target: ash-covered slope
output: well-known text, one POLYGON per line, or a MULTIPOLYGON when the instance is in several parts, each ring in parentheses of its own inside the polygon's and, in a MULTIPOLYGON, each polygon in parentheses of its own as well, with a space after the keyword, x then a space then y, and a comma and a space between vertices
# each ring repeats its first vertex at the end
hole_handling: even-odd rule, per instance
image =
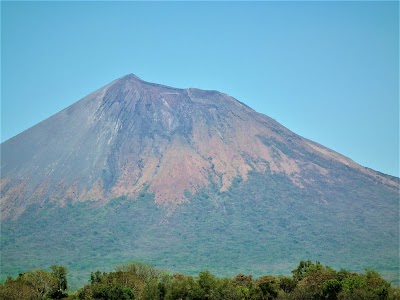
POLYGON ((268 168, 274 173, 282 173, 301 189, 320 181, 344 180, 333 175, 331 169, 321 166, 317 161, 321 159, 332 161, 333 165, 344 165, 351 169, 357 169, 373 182, 395 188, 396 182, 373 171, 363 168, 347 158, 291 132, 267 116, 258 113, 228 95, 217 92, 194 89, 178 89, 146 82, 133 75, 127 75, 109 84, 46 120, 5 142, 1 146, 1 172, 2 218, 17 218, 30 204, 52 202, 62 206, 67 200, 76 201, 94 200, 103 203, 120 196, 126 196, 133 199, 145 188, 155 194, 155 201, 173 211, 178 204, 189 200, 184 194, 186 190, 193 194, 212 183, 225 192, 231 185, 233 179, 239 176, 246 180, 249 171, 264 172, 268 168))
POLYGON ((258 275, 269 273, 288 274, 301 259, 315 259, 334 267, 360 271, 366 268, 379 269, 388 280, 398 281, 399 265, 399 179, 363 167, 333 151, 293 133, 272 119, 257 112, 224 93, 194 89, 179 89, 146 82, 133 75, 127 75, 107 85, 46 120, 1 144, 1 276, 16 275, 28 269, 44 268, 52 264, 67 265, 72 275, 71 282, 76 285, 83 284, 80 278, 87 278, 88 272, 98 269, 107 270, 117 264, 132 260, 144 261, 175 272, 194 273, 207 269, 219 275, 231 275, 242 272, 258 275))

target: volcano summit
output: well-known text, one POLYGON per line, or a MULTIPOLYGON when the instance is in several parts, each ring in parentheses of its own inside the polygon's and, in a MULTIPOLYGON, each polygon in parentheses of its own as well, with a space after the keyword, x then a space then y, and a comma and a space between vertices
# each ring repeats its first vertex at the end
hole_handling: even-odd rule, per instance
POLYGON ((317 259, 332 266, 358 270, 369 268, 379 269, 389 279, 395 278, 399 264, 398 192, 399 179, 361 166, 344 156, 292 132, 270 118, 257 112, 230 96, 216 91, 206 91, 192 88, 182 89, 146 82, 131 74, 114 81, 33 127, 1 144, 2 274, 13 275, 26 269, 42 267, 54 263, 67 265, 76 278, 95 267, 104 269, 126 260, 141 260, 175 271, 193 273, 206 268, 223 276, 245 271, 256 275, 264 272, 286 273, 301 259, 317 259))

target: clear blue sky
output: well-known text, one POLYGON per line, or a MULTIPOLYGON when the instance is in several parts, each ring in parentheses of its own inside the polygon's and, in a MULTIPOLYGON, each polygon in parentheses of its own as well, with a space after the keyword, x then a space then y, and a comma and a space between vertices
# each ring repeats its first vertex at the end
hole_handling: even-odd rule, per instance
POLYGON ((363 165, 388 174, 399 176, 399 2, 196 2, 5 2, 1 1, 1 141, 6 140, 73 103, 94 90, 123 75, 133 73, 145 80, 183 88, 190 87, 219 90, 229 94, 259 111, 272 117, 291 130, 341 153, 363 165))

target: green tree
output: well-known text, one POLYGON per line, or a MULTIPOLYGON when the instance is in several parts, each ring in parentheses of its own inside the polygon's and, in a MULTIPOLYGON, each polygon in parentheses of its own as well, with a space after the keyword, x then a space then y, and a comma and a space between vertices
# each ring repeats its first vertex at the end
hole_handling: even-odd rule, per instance
POLYGON ((297 281, 289 277, 280 277, 279 280, 279 288, 286 293, 291 293, 296 287, 297 281))
POLYGON ((133 292, 128 288, 126 287, 119 286, 115 286, 97 285, 94 289, 92 293, 92 295, 93 299, 98 300, 130 300, 135 299, 133 292))
POLYGON ((216 286, 216 279, 214 275, 213 275, 208 271, 202 271, 204 272, 200 272, 199 275, 197 282, 203 294, 203 299, 210 299, 212 289, 216 286))
POLYGON ((391 288, 389 283, 384 280, 377 272, 373 271, 368 271, 364 274, 355 274, 350 277, 345 278, 342 282, 342 290, 338 296, 338 299, 343 300, 356 300, 360 299, 367 300, 384 300, 389 299, 390 292, 391 288))
POLYGON ((338 295, 342 289, 342 283, 336 279, 332 279, 325 281, 323 285, 323 289, 322 294, 323 292, 323 298, 327 300, 336 300, 338 299, 338 295))
POLYGON ((302 260, 296 269, 292 270, 293 278, 298 281, 305 277, 307 273, 307 272, 317 270, 321 268, 322 268, 322 266, 320 262, 316 261, 315 265, 311 260, 304 261, 302 260))
MULTIPOLYGON (((336 272, 329 267, 325 266, 318 262, 314 264, 310 261, 304 262, 302 261, 299 265, 297 269, 293 270, 293 276, 297 283, 296 287, 290 295, 296 299, 325 299, 324 290, 324 285, 326 281, 331 280, 336 278, 336 272)), ((328 293, 328 289, 326 292, 328 293)))
POLYGON ((3 283, 0 283, 0 299, 9 300, 13 300, 30 299, 32 296, 34 292, 32 286, 26 284, 23 279, 21 274, 18 278, 14 279, 10 277, 6 278, 8 279, 3 283))
POLYGON ((95 271, 97 272, 91 272, 90 278, 90 282, 92 285, 96 283, 100 283, 101 282, 104 275, 104 274, 99 271, 95 271))
POLYGON ((251 275, 237 274, 234 279, 232 283, 236 288, 241 298, 239 299, 249 300, 247 299, 252 299, 252 295, 254 292, 254 282, 251 275))
POLYGON ((49 298, 52 292, 56 289, 57 283, 55 278, 52 273, 42 270, 33 270, 35 271, 28 272, 23 275, 23 279, 26 284, 32 287, 33 294, 32 296, 36 299, 44 299, 49 298))
POLYGON ((261 296, 260 300, 269 300, 276 299, 278 295, 278 292, 279 286, 275 277, 271 276, 262 276, 256 281, 259 288, 260 288, 262 296, 261 296))
POLYGON ((146 283, 141 299, 144 300, 156 300, 160 299, 160 295, 159 284, 157 279, 153 279, 146 283))
POLYGON ((187 276, 180 274, 173 274, 173 280, 169 282, 167 286, 165 298, 166 300, 185 299, 193 299, 199 300, 204 299, 202 291, 197 283, 191 276, 187 276))
POLYGON ((55 299, 59 299, 64 298, 67 296, 66 292, 68 288, 67 277, 67 268, 63 266, 59 266, 53 265, 50 267, 52 270, 52 274, 54 277, 56 285, 54 289, 52 290, 50 294, 50 298, 55 299))

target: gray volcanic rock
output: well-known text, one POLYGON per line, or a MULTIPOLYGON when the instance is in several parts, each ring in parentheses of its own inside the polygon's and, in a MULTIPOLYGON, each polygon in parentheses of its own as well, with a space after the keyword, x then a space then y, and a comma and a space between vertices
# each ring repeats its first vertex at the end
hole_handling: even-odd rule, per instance
MULTIPOLYGON (((260 259, 282 266, 285 258, 291 261, 303 258, 302 253, 316 254, 318 258, 326 258, 329 264, 342 265, 354 255, 358 257, 355 266, 362 269, 368 262, 390 273, 398 260, 398 179, 361 166, 350 159, 327 148, 297 135, 270 118, 257 112, 233 98, 220 92, 195 89, 179 89, 146 82, 131 74, 114 81, 33 127, 1 144, 1 202, 3 271, 20 272, 27 249, 37 257, 28 262, 33 268, 45 264, 51 253, 57 253, 65 263, 74 266, 90 261, 93 256, 115 261, 115 257, 141 259, 183 272, 197 258, 199 268, 220 266, 226 256, 237 263, 232 269, 240 271, 245 264, 259 273, 260 259), (165 252, 182 254, 167 261, 165 252), (59 235, 65 236, 69 243, 60 245, 59 235), (273 260, 268 260, 265 253, 271 253, 273 260), (243 253, 243 247, 247 244, 252 245, 243 253)), ((222 266, 217 272, 225 274, 222 266)))
POLYGON ((156 202, 174 209, 177 204, 188 201, 184 194, 185 190, 194 193, 212 181, 223 191, 229 188, 234 178, 240 176, 246 179, 249 171, 265 171, 268 165, 271 171, 285 174, 302 189, 316 180, 308 175, 312 169, 315 176, 334 181, 330 170, 309 159, 311 155, 359 170, 389 188, 397 188, 396 181, 358 165, 349 159, 315 143, 300 137, 266 116, 259 114, 230 96, 214 91, 204 91, 196 89, 178 89, 145 82, 131 74, 115 81, 93 93, 55 115, 2 144, 1 186, 2 196, 2 218, 17 218, 31 203, 51 201, 62 205, 67 200, 77 201, 94 200, 104 203, 113 198, 124 196, 135 198, 144 187, 149 186, 149 191, 155 193, 156 202), (288 156, 283 149, 288 147, 296 157, 288 156))

